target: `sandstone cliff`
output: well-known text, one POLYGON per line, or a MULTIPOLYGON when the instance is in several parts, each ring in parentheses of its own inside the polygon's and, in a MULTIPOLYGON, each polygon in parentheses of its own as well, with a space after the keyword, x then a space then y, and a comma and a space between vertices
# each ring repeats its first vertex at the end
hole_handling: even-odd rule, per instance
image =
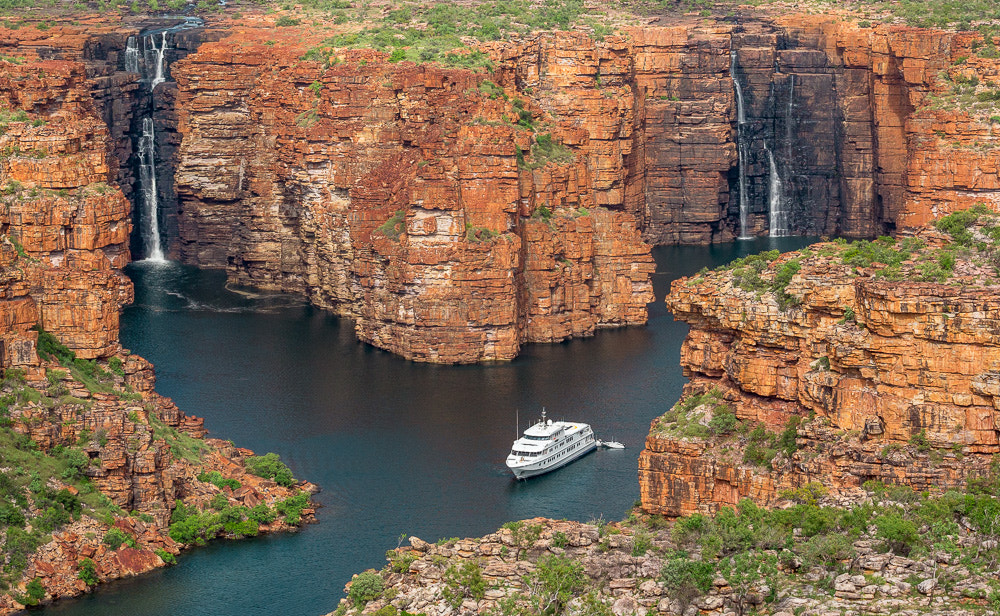
MULTIPOLYGON (((82 64, 68 61, 42 60, 26 63, 0 62, 0 102, 3 130, 0 139, 0 185, 4 207, 0 217, 0 229, 22 255, 30 299, 38 313, 38 322, 85 358, 104 357, 118 350, 118 318, 121 307, 131 301, 131 284, 120 270, 129 260, 128 239, 131 228, 129 204, 119 189, 108 183, 115 176, 116 166, 108 156, 108 128, 96 115, 82 64)), ((2 362, 5 367, 19 363, 4 350, 2 362)))
POLYGON ((992 333, 999 309, 991 236, 995 216, 962 212, 944 222, 980 220, 974 231, 958 231, 955 240, 929 230, 916 239, 855 244, 819 244, 796 253, 752 257, 715 272, 676 281, 666 302, 675 315, 693 326, 682 348, 682 366, 692 382, 686 389, 685 400, 654 424, 640 459, 640 482, 644 510, 674 516, 715 509, 748 496, 765 505, 779 501, 782 491, 819 481, 834 492, 848 494, 870 481, 907 485, 919 490, 956 487, 985 470, 999 447, 995 393, 1000 354, 992 333), (728 423, 713 424, 713 416, 736 415, 728 423), (782 446, 775 436, 785 430, 782 446))
MULTIPOLYGON (((626 190, 612 163, 607 173, 587 162, 597 150, 620 162, 624 146, 611 136, 631 125, 628 110, 612 117, 601 141, 590 140, 586 131, 566 132, 533 102, 516 101, 483 74, 431 65, 391 64, 378 52, 348 51, 322 62, 298 60, 304 49, 270 46, 246 36, 208 44, 173 69, 179 85, 181 147, 177 183, 180 205, 181 259, 189 263, 228 268, 232 281, 302 293, 315 304, 355 320, 358 338, 411 359, 449 363, 512 359, 522 344, 591 334, 598 328, 645 322, 653 263, 632 216, 619 210, 626 190), (539 125, 536 134, 508 122, 523 111, 539 125)), ((597 96, 616 109, 616 101, 597 96)))

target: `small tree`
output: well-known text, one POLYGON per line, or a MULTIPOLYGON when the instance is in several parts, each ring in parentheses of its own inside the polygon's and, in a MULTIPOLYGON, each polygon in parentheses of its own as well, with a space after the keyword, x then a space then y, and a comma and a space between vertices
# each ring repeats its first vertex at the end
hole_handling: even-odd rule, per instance
POLYGON ((26 584, 25 595, 17 596, 16 600, 26 606, 37 606, 45 596, 46 592, 39 578, 34 578, 26 584))
POLYGON ((719 573, 727 582, 733 591, 729 598, 740 616, 744 615, 753 595, 762 591, 764 585, 768 587, 770 593, 762 598, 766 601, 772 601, 774 597, 777 569, 777 556, 754 551, 752 552, 742 552, 722 561, 719 565, 719 573))
POLYGON ((587 583, 582 564, 571 559, 555 555, 551 555, 536 562, 536 569, 533 574, 525 578, 525 582, 531 590, 531 599, 537 612, 541 614, 553 615, 562 613, 567 603, 578 593, 585 589, 587 583))

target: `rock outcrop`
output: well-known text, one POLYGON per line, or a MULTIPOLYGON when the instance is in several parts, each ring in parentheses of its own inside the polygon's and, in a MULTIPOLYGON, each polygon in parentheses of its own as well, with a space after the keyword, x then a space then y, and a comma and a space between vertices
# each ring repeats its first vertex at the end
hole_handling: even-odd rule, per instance
MULTIPOLYGON (((388 64, 383 53, 346 51, 326 62, 298 60, 304 49, 266 45, 247 36, 207 44, 173 69, 179 85, 181 147, 177 181, 180 209, 181 259, 201 266, 226 267, 234 282, 301 293, 317 305, 355 320, 358 338, 414 360, 452 363, 512 359, 522 344, 591 334, 598 328, 645 322, 653 263, 633 216, 622 211, 626 192, 623 175, 614 173, 628 147, 612 136, 632 125, 627 109, 609 119, 610 126, 592 128, 605 138, 591 140, 586 129, 565 130, 533 102, 515 102, 483 74, 431 65, 388 64), (508 122, 522 110, 548 126, 550 152, 540 152, 530 132, 508 122), (608 172, 587 163, 589 155, 611 159, 608 172)), ((597 94, 607 107, 619 104, 597 94)))
MULTIPOLYGON (((287 487, 251 473, 246 462, 254 453, 218 439, 206 439, 201 418, 186 416, 168 399, 155 393, 152 365, 139 357, 125 354, 100 363, 41 361, 37 358, 6 371, 0 387, 5 403, 0 417, 5 435, 2 447, 5 457, 16 452, 17 444, 9 444, 10 429, 22 436, 41 459, 58 469, 61 460, 74 460, 67 472, 49 477, 43 470, 44 489, 31 485, 31 499, 37 503, 46 488, 66 494, 61 502, 77 502, 74 520, 57 526, 47 540, 28 535, 41 544, 26 553, 26 565, 11 564, 4 572, 5 580, 16 592, 0 595, 0 615, 16 612, 27 582, 37 580, 44 589, 44 601, 79 595, 98 582, 132 576, 172 563, 186 542, 202 542, 217 535, 237 537, 284 530, 312 520, 314 511, 306 499, 296 503, 294 517, 288 517, 288 503, 302 491, 315 492, 316 488, 304 482, 287 487), (221 508, 231 512, 225 526, 219 520, 216 527, 178 533, 171 523, 179 520, 177 509, 206 516, 221 508), (81 575, 89 559, 92 576, 81 575)), ((38 469, 7 466, 0 460, 0 471, 8 485, 26 492, 19 484, 38 469)), ((15 518, 8 518, 7 537, 18 525, 15 518)), ((40 518, 27 517, 33 530, 40 518)), ((37 516, 50 515, 37 506, 37 516)))
MULTIPOLYGON (((431 544, 412 536, 408 545, 387 552, 388 565, 378 572, 368 571, 354 576, 335 614, 418 613, 461 614, 540 612, 548 605, 557 611, 623 615, 634 614, 677 616, 684 614, 718 615, 756 612, 770 614, 816 616, 852 611, 910 614, 929 609, 934 613, 967 616, 978 613, 987 601, 983 598, 997 581, 995 573, 975 573, 943 551, 936 559, 909 558, 881 550, 873 537, 831 539, 825 552, 812 551, 830 536, 807 537, 800 527, 782 532, 782 555, 738 547, 739 557, 717 556, 707 547, 698 546, 698 531, 680 531, 651 525, 658 520, 631 516, 623 524, 584 523, 539 518, 506 524, 504 528, 480 538, 454 539, 431 544)), ((964 549, 974 551, 983 534, 959 539, 964 549)), ((702 519, 702 530, 711 524, 702 519)))
MULTIPOLYGON (((782 492, 818 481, 835 493, 851 494, 869 480, 911 486, 917 490, 959 488, 969 477, 982 473, 1000 448, 996 399, 1000 350, 994 334, 1000 303, 987 240, 979 256, 965 256, 937 234, 925 233, 929 243, 945 248, 916 248, 912 239, 894 245, 884 239, 868 245, 820 244, 767 263, 767 258, 675 282, 666 302, 675 315, 693 326, 682 348, 681 364, 691 381, 684 396, 697 404, 714 397, 713 403, 693 408, 688 404, 666 424, 656 420, 638 464, 644 510, 674 516, 715 509, 748 496, 763 505, 778 501, 782 492), (769 459, 752 461, 744 449, 755 437, 720 437, 708 428, 719 404, 734 410, 737 421, 777 433, 790 428, 787 454, 771 452, 769 459), (701 426, 685 429, 681 424, 696 417, 701 426)), ((775 448, 774 440, 759 432, 755 446, 775 448)))
MULTIPOLYGON (((58 59, 22 63, 0 62, 0 105, 4 129, 0 139, 0 191, 4 207, 0 217, 0 231, 23 257, 24 277, 36 315, 36 323, 55 334, 83 358, 104 357, 118 351, 118 319, 121 307, 132 300, 131 283, 120 271, 129 261, 128 239, 131 228, 128 201, 112 183, 117 167, 108 159, 108 127, 97 117, 82 64, 58 59)), ((4 366, 14 365, 5 351, 4 366)))

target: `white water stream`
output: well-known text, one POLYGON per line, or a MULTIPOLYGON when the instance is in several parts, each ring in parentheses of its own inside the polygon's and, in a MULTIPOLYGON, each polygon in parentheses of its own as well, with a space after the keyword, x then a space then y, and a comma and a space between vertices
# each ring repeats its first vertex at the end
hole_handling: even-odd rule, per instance
POLYGON ((747 192, 746 170, 747 162, 747 155, 745 141, 743 137, 743 128, 746 122, 745 109, 742 87, 737 76, 737 57, 735 49, 731 49, 730 75, 735 90, 737 106, 737 139, 738 161, 739 204, 740 212, 740 232, 739 239, 747 239, 751 237, 748 232, 749 222, 749 206, 747 192))

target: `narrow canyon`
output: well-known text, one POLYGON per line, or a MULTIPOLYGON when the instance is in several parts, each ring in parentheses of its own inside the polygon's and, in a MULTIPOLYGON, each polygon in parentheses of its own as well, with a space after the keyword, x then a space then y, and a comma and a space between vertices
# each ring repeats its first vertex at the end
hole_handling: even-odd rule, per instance
MULTIPOLYGON (((468 45, 449 62, 416 62, 342 38, 353 26, 314 29, 278 11, 227 9, 197 17, 111 13, 50 22, 0 22, 0 368, 4 368, 1 426, 27 439, 12 448, 57 457, 78 448, 85 459, 45 485, 79 496, 84 476, 104 509, 38 536, 15 575, 1 578, 0 614, 31 606, 32 581, 41 581, 43 601, 85 593, 93 585, 82 564, 101 582, 164 566, 187 544, 293 528, 313 519, 313 484, 258 467, 266 457, 206 435, 203 422, 155 391, 152 365, 119 343, 120 313, 134 298, 126 265, 153 267, 168 261, 225 272, 232 287, 292 294, 348 322, 358 341, 416 362, 463 364, 513 361, 528 344, 556 343, 647 322, 653 294, 654 246, 718 244, 760 237, 811 236, 823 241, 791 254, 766 253, 675 281, 665 301, 675 318, 691 325, 679 358, 689 385, 653 422, 638 462, 639 503, 633 514, 669 520, 716 513, 746 502, 777 508, 811 491, 848 504, 883 484, 934 492, 960 490, 990 474, 1000 446, 1000 284, 996 272, 1000 223, 1000 59, 980 51, 997 43, 982 33, 869 22, 838 15, 741 7, 727 15, 666 14, 633 19, 605 36, 587 27, 537 31, 468 45)), ((342 608, 391 616, 413 604, 428 610, 427 588, 441 583, 445 561, 484 557, 490 578, 518 586, 550 547, 585 557, 616 590, 615 613, 680 613, 648 584, 664 563, 624 562, 633 544, 580 524, 543 520, 532 539, 517 525, 482 539, 435 546, 416 540, 392 553, 385 581, 402 589, 401 599, 344 600, 342 608)), ((511 593, 459 598, 452 611, 487 613, 511 593)), ((701 605, 701 613, 726 613, 723 603, 701 605)))

